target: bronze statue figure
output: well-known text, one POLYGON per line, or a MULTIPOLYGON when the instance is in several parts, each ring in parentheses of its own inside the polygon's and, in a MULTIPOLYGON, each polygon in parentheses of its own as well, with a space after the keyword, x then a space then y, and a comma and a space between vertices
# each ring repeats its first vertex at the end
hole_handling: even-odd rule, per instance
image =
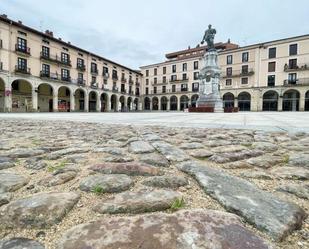
POLYGON ((201 44, 204 44, 205 40, 207 42, 208 50, 213 50, 215 49, 214 44, 214 39, 216 32, 216 30, 212 28, 212 26, 213 25, 209 24, 208 28, 205 32, 203 39, 201 42, 201 44))

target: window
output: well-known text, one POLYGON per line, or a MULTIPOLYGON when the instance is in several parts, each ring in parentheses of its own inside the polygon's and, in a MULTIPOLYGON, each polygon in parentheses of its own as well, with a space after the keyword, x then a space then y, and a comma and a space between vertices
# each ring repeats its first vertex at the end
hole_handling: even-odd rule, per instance
POLYGON ((241 74, 245 74, 244 75, 248 74, 248 65, 243 65, 242 67, 241 74))
POLYGON ((108 83, 107 79, 103 79, 103 84, 105 85, 109 84, 108 83))
POLYGON ((26 71, 27 69, 27 60, 23 58, 18 58, 18 62, 17 60, 18 65, 16 66, 18 66, 18 70, 26 71))
POLYGON ((78 79, 77 80, 78 84, 83 84, 84 83, 83 78, 83 73, 78 73, 78 79))
POLYGON ((42 57, 49 58, 50 56, 50 48, 45 46, 42 46, 42 57))
POLYGON ((125 84, 121 84, 121 92, 124 93, 125 93, 125 84))
POLYGON ((194 92, 198 92, 199 90, 199 83, 193 83, 192 86, 192 91, 194 92))
POLYGON ((268 78, 268 86, 273 87, 271 86, 275 86, 275 75, 269 75, 268 78))
POLYGON ((199 78, 199 72, 194 72, 194 80, 198 80, 199 78))
POLYGON ((69 55, 67 53, 63 53, 62 51, 61 56, 61 61, 66 64, 69 64, 69 55))
POLYGON ((103 76, 108 76, 108 71, 109 73, 108 67, 105 67, 104 65, 103 70, 103 76))
POLYGON ((112 73, 112 77, 114 80, 118 80, 118 75, 117 70, 113 70, 112 73))
POLYGON ((44 64, 42 64, 42 71, 41 75, 47 77, 51 76, 50 75, 50 65, 44 64))
POLYGON ((288 83, 291 84, 296 84, 297 78, 297 74, 295 73, 289 73, 288 76, 288 83))
POLYGON ((146 79, 146 85, 149 85, 149 79, 146 79))
POLYGON ((157 92, 157 87, 154 87, 153 89, 153 93, 156 94, 157 92))
POLYGON ((194 70, 197 70, 199 66, 199 62, 198 61, 194 61, 194 70))
POLYGON ((248 62, 249 58, 249 53, 248 52, 244 52, 243 54, 242 52, 242 62, 248 62))
POLYGON ((185 72, 183 75, 182 73, 182 78, 183 80, 187 80, 187 74, 185 72))
POLYGON ((290 59, 289 62, 289 69, 297 69, 297 59, 290 59))
POLYGON ((226 79, 226 86, 231 86, 232 84, 232 79, 226 79))
POLYGON ((91 65, 91 73, 97 74, 98 72, 97 68, 97 64, 92 62, 91 65))
POLYGON ((148 95, 149 93, 149 88, 147 86, 145 89, 145 94, 148 95))
POLYGON ((241 84, 244 84, 242 85, 247 84, 248 84, 248 79, 246 76, 245 78, 241 78, 241 84))
POLYGON ((149 70, 146 70, 146 77, 150 76, 149 75, 149 70))
POLYGON ((276 48, 269 48, 269 54, 268 58, 271 59, 272 58, 276 58, 276 48))
POLYGON ((227 77, 231 77, 232 75, 232 67, 228 67, 227 69, 226 67, 226 73, 227 77))
POLYGON ((156 77, 157 73, 157 68, 155 68, 154 70, 154 74, 156 77))
POLYGON ((17 50, 25 52, 27 51, 27 40, 19 37, 17 39, 17 50))
POLYGON ((276 70, 276 62, 269 62, 268 65, 268 72, 275 72, 276 70))
POLYGON ((181 84, 181 91, 187 91, 188 89, 188 84, 181 84))
POLYGON ((177 75, 172 75, 171 77, 171 81, 176 81, 177 79, 177 75))
POLYGON ((154 80, 154 84, 157 84, 157 78, 155 76, 154 80))
POLYGON ((289 47, 289 54, 290 56, 295 55, 297 55, 298 51, 297 50, 298 47, 297 44, 291 44, 289 47))
POLYGON ((77 58, 77 68, 82 69, 84 68, 84 60, 80 58, 77 58))
POLYGON ((96 76, 92 76, 92 77, 91 83, 93 83, 91 84, 96 83, 96 76))
POLYGON ((176 73, 176 65, 172 65, 172 72, 175 73, 176 73))
POLYGON ((176 92, 176 85, 172 85, 172 92, 176 92))
POLYGON ((183 71, 187 71, 187 63, 183 63, 183 71))
POLYGON ((166 83, 166 76, 163 76, 162 81, 164 83, 166 83))
POLYGON ((61 69, 61 76, 62 80, 67 81, 69 80, 69 75, 70 77, 69 70, 65 69, 61 69))
POLYGON ((166 67, 163 67, 163 74, 166 74, 166 67))
POLYGON ((228 55, 227 58, 227 63, 228 65, 233 63, 233 56, 232 55, 228 55))
POLYGON ((162 93, 166 93, 166 86, 162 86, 162 93))

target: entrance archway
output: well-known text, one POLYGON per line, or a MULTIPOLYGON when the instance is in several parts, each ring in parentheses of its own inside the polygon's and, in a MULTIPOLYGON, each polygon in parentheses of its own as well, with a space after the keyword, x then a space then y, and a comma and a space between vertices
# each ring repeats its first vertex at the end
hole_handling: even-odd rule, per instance
POLYGON ((145 97, 144 102, 144 109, 146 110, 150 110, 150 98, 149 97, 145 97))
POLYGON ((58 111, 61 112, 69 112, 70 110, 70 90, 69 88, 65 86, 61 86, 58 90, 58 111))
POLYGON ((130 97, 128 97, 127 102, 127 108, 129 112, 133 107, 132 104, 133 104, 132 102, 132 98, 130 97))
POLYGON ((120 111, 126 111, 125 108, 125 97, 123 96, 122 95, 119 99, 119 103, 122 105, 120 106, 119 104, 120 109, 120 111))
POLYGON ((300 93, 296 90, 287 90, 283 95, 283 111, 299 111, 299 105, 300 93))
POLYGON ((176 96, 172 96, 170 99, 170 110, 177 111, 178 100, 176 96))
POLYGON ((234 108, 234 99, 235 99, 233 94, 228 92, 229 93, 225 93, 223 96, 223 100, 224 108, 234 108))
POLYGON ((191 99, 191 107, 196 107, 197 105, 197 101, 199 97, 198 94, 196 94, 192 96, 191 99))
POLYGON ((180 97, 180 110, 184 111, 183 110, 188 108, 189 106, 189 100, 188 96, 184 95, 180 97))
POLYGON ((167 97, 163 96, 162 98, 161 96, 161 110, 162 110, 166 111, 168 106, 168 101, 167 97))
POLYGON ((251 109, 251 96, 250 94, 246 92, 243 92, 238 95, 238 106, 240 111, 250 111, 251 109))
POLYGON ((308 90, 305 95, 305 109, 303 110, 308 111, 309 111, 309 90, 308 90))
POLYGON ((85 111, 85 94, 86 94, 84 90, 80 89, 77 89, 75 92, 75 110, 78 111, 85 111))
POLYGON ((107 112, 108 110, 108 105, 107 107, 108 99, 108 94, 106 93, 102 93, 100 97, 101 103, 101 112, 107 112))
POLYGON ((278 100, 279 96, 277 92, 273 91, 267 91, 263 96, 263 111, 278 111, 278 100))
POLYGON ((111 97, 111 101, 110 99, 111 103, 111 110, 115 112, 118 111, 118 100, 116 95, 114 93, 111 97))
POLYGON ((5 102, 4 97, 5 99, 5 85, 4 81, 0 78, 0 112, 4 112, 5 108, 5 102))
POLYGON ((159 108, 159 107, 158 103, 159 105, 158 101, 159 102, 157 97, 153 97, 152 100, 152 110, 156 110, 156 112, 159 108))
POLYGON ((46 83, 43 83, 39 85, 38 90, 38 111, 43 112, 53 112, 53 90, 52 86, 46 83))
POLYGON ((32 97, 32 87, 31 83, 25 80, 16 80, 11 83, 12 88, 12 111, 15 112, 30 112, 33 110, 32 97))
POLYGON ((139 106, 138 98, 135 98, 133 108, 135 111, 138 111, 138 104, 139 106))
POLYGON ((89 94, 89 112, 96 112, 97 100, 98 102, 97 97, 97 93, 95 91, 91 91, 89 94))

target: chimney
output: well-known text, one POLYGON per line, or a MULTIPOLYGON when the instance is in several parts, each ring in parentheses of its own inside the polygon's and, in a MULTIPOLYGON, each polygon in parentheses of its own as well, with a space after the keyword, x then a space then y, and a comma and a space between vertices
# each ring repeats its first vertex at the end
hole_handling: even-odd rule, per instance
POLYGON ((230 44, 231 43, 230 38, 229 38, 227 43, 230 44))
POLYGON ((62 40, 59 36, 58 40, 62 41, 62 40))
POLYGON ((46 30, 45 33, 47 35, 53 37, 53 32, 48 30, 46 30))
POLYGON ((6 18, 7 18, 7 15, 6 14, 2 14, 1 17, 6 18))
POLYGON ((68 43, 69 44, 71 45, 71 42, 69 40, 68 43))
POLYGON ((22 25, 22 21, 18 20, 18 23, 22 25))

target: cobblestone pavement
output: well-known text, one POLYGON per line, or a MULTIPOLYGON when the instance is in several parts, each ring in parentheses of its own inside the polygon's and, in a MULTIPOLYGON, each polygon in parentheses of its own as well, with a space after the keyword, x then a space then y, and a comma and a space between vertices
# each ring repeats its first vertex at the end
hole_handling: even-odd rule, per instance
POLYGON ((309 247, 309 223, 307 217, 309 206, 309 135, 303 132, 268 131, 178 127, 120 125, 103 123, 21 119, 1 118, 0 123, 0 248, 35 248, 84 249, 119 248, 123 249, 188 248, 258 249, 267 248, 302 249, 309 247))
POLYGON ((99 123, 112 124, 143 125, 157 125, 171 127, 178 127, 213 128, 236 129, 246 129, 270 131, 281 131, 296 132, 300 131, 309 132, 309 112, 250 112, 228 113, 195 113, 173 112, 139 112, 135 113, 10 113, 8 114, 0 113, 0 120, 7 117, 12 118, 24 118, 38 120, 59 120, 78 121, 99 123))

